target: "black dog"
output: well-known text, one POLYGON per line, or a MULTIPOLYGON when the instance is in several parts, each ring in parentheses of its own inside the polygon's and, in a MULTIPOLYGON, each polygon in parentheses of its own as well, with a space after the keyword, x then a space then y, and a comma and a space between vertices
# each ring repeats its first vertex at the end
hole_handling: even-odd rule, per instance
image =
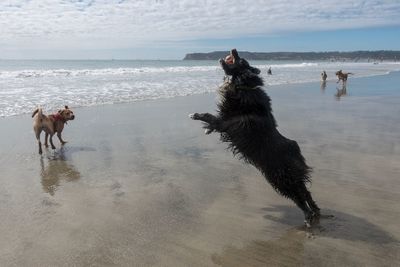
POLYGON ((239 57, 238 53, 234 48, 226 59, 221 59, 220 63, 226 75, 231 76, 219 89, 221 99, 218 105, 218 116, 207 113, 195 113, 190 115, 191 119, 205 121, 206 134, 216 131, 221 133, 221 140, 228 143, 234 154, 238 154, 247 162, 252 164, 259 169, 276 191, 295 202, 305 215, 305 223, 309 227, 320 217, 320 210, 312 198, 310 193, 306 187, 306 183, 310 181, 311 168, 307 166, 296 141, 286 138, 278 132, 276 122, 272 113, 270 98, 262 89, 263 81, 258 75, 260 70, 250 66, 246 60, 239 57))

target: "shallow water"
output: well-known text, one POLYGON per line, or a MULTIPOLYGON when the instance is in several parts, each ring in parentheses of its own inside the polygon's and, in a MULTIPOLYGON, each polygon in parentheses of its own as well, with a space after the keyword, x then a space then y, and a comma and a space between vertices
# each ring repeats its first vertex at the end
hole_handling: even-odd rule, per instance
POLYGON ((188 119, 187 114, 199 111, 214 112, 216 96, 212 94, 182 97, 172 99, 75 109, 76 119, 67 125, 63 135, 69 142, 61 150, 56 140, 57 151, 46 151, 43 157, 39 157, 31 126, 31 118, 26 115, 1 119, 0 158, 1 175, 0 180, 0 266, 88 266, 133 266, 395 266, 400 260, 400 228, 397 221, 400 216, 400 187, 398 181, 400 170, 400 107, 399 72, 391 75, 349 80, 345 93, 337 97, 337 91, 344 89, 330 80, 322 90, 319 83, 267 87, 280 131, 289 138, 297 140, 308 163, 314 169, 311 190, 314 197, 325 213, 334 215, 335 219, 324 219, 310 231, 304 230, 302 213, 294 204, 275 193, 255 168, 237 160, 215 134, 205 136, 199 122, 188 119))
MULTIPOLYGON (((6 60, 0 60, 0 117, 30 113, 38 106, 42 106, 46 111, 53 112, 66 105, 77 107, 130 102, 152 99, 167 98, 213 92, 215 87, 222 82, 223 72, 217 61, 169 61, 111 60, 107 61, 99 60, 6 60)), ((315 81, 319 81, 321 70, 327 70, 329 80, 335 80, 335 71, 342 69, 347 72, 352 72, 354 77, 372 76, 386 74, 391 71, 400 70, 400 63, 383 62, 378 64, 364 62, 312 62, 290 61, 254 61, 250 63, 260 69, 267 85, 301 83, 315 81), (267 75, 268 67, 272 67, 273 75, 267 75)))

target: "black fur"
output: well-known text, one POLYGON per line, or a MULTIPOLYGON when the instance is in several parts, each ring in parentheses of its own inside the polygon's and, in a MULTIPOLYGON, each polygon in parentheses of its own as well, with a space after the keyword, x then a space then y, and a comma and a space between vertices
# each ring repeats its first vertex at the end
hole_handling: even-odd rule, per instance
POLYGON ((275 119, 272 113, 271 100, 262 88, 263 80, 257 75, 261 72, 256 68, 251 67, 247 61, 240 58, 235 48, 231 53, 235 60, 233 64, 228 64, 221 58, 220 63, 226 74, 232 77, 219 88, 221 99, 218 105, 218 116, 207 113, 192 113, 191 118, 205 122, 206 134, 215 131, 221 133, 221 139, 228 143, 234 154, 238 154, 242 159, 258 168, 277 192, 284 196, 293 200, 304 213, 307 226, 311 225, 320 215, 320 210, 312 198, 310 193, 306 187, 306 183, 310 181, 311 168, 306 164, 297 142, 289 139, 279 133, 275 119))

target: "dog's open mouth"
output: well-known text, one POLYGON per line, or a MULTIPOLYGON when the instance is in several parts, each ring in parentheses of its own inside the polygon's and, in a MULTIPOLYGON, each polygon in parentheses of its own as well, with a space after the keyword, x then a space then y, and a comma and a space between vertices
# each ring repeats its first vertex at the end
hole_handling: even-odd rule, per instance
POLYGON ((235 59, 234 58, 232 54, 229 54, 229 55, 225 57, 225 63, 229 65, 234 64, 235 59))

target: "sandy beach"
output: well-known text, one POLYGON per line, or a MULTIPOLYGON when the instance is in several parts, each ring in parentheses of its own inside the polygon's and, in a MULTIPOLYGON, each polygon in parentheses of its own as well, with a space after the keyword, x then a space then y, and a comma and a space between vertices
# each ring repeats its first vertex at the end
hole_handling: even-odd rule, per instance
POLYGON ((68 123, 62 135, 69 142, 62 148, 55 137, 56 151, 46 150, 42 156, 38 155, 30 114, 0 119, 0 266, 396 266, 400 261, 400 84, 400 72, 387 75, 349 80, 346 91, 338 90, 335 82, 329 81, 325 88, 316 83, 272 86, 265 89, 272 99, 272 107, 281 133, 298 142, 309 165, 313 167, 311 192, 324 213, 335 215, 334 219, 324 219, 310 231, 303 227, 303 214, 293 203, 275 193, 256 169, 233 157, 217 134, 205 135, 200 123, 189 119, 187 114, 195 112, 215 112, 216 94, 207 94, 113 105, 107 105, 73 109, 77 119, 68 123))

